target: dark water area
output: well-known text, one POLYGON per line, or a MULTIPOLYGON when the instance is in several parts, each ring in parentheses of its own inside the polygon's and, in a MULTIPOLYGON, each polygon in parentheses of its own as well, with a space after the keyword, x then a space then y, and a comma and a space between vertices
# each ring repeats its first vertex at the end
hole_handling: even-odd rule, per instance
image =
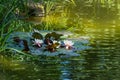
POLYGON ((92 49, 81 51, 79 57, 57 58, 59 57, 41 57, 39 61, 21 62, 14 61, 14 60, 9 62, 9 60, 2 59, 2 57, 1 56, 1 61, 6 62, 6 64, 0 63, 0 80, 119 80, 120 78, 120 38, 120 34, 118 25, 111 25, 105 24, 107 25, 99 25, 99 27, 90 27, 86 28, 86 32, 90 37, 91 35, 91 41, 89 45, 93 48, 92 49), (7 63, 8 61, 9 65, 7 63))

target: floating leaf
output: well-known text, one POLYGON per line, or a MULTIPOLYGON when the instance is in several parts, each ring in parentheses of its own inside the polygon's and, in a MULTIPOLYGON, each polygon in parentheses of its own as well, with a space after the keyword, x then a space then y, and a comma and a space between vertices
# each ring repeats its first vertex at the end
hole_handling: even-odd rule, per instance
POLYGON ((61 36, 64 36, 61 34, 59 34, 55 32, 50 33, 46 34, 45 39, 46 39, 50 38, 48 39, 53 38, 55 40, 59 40, 61 36))
POLYGON ((43 39, 43 37, 40 33, 36 32, 35 31, 32 35, 33 38, 36 39, 43 39))
POLYGON ((21 51, 26 51, 24 52, 29 51, 28 43, 27 40, 21 39, 18 37, 13 37, 13 41, 17 43, 18 46, 23 46, 23 50, 21 51))
MULTIPOLYGON (((32 34, 31 33, 25 33, 21 32, 18 34, 20 34, 19 36, 15 34, 16 33, 11 34, 11 35, 7 42, 10 43, 6 46, 9 48, 13 48, 17 50, 24 51, 22 52, 28 53, 28 52, 35 55, 39 55, 52 56, 58 56, 62 54, 62 56, 79 56, 78 52, 82 51, 83 50, 89 49, 92 48, 87 45, 83 45, 86 44, 90 43, 89 42, 88 39, 70 39, 66 40, 67 38, 63 40, 62 38, 61 40, 61 37, 62 35, 55 32, 53 32, 46 34, 44 38, 43 39, 43 34, 42 32, 42 39, 37 39, 40 40, 43 40, 41 41, 35 41, 37 42, 33 44, 37 45, 36 44, 39 46, 39 43, 43 45, 39 47, 32 46, 34 45, 30 44, 32 43, 30 39, 31 37, 31 36, 27 36, 32 34), (70 47, 69 46, 72 48, 66 48, 66 46, 70 47), (19 37, 16 37, 14 36, 18 36, 19 37), (45 41, 42 43, 40 42, 45 41), (74 42, 74 46, 73 44, 74 42), (58 40, 55 40, 56 39, 58 40)), ((40 32, 36 32, 36 30, 33 34, 38 33, 36 34, 40 34, 40 32)), ((33 38, 33 37, 32 35, 33 41, 34 40, 36 39, 37 40, 36 38, 33 38)))
POLYGON ((51 52, 55 52, 57 48, 58 45, 59 47, 59 43, 54 43, 54 44, 46 46, 46 49, 51 52))
POLYGON ((56 32, 52 32, 51 35, 51 36, 55 38, 55 40, 59 40, 62 35, 63 34, 57 34, 56 32))
POLYGON ((51 37, 51 33, 47 33, 45 36, 45 39, 50 39, 51 37))
POLYGON ((21 51, 29 51, 28 43, 27 40, 21 40, 23 41, 24 49, 21 51))
POLYGON ((53 44, 53 41, 51 39, 47 38, 45 38, 44 43, 44 44, 49 45, 53 44))
POLYGON ((19 37, 13 37, 13 41, 17 43, 19 43, 21 41, 19 37))

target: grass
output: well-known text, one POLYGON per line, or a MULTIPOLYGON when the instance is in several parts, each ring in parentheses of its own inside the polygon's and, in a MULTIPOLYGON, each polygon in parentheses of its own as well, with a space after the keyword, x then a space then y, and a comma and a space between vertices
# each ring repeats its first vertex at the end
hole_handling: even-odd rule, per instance
POLYGON ((61 16, 51 15, 49 15, 42 19, 42 23, 36 26, 37 29, 44 30, 62 30, 67 28, 67 20, 66 13, 62 13, 61 16))
POLYGON ((17 30, 19 27, 23 26, 24 23, 21 22, 24 22, 20 20, 17 16, 15 12, 17 11, 15 10, 19 8, 20 10, 22 6, 20 5, 24 5, 24 1, 23 3, 22 0, 0 0, 1 4, 0 2, 0 18, 1 16, 0 23, 0 52, 4 51, 6 48, 6 44, 7 46, 6 41, 12 32, 17 30))

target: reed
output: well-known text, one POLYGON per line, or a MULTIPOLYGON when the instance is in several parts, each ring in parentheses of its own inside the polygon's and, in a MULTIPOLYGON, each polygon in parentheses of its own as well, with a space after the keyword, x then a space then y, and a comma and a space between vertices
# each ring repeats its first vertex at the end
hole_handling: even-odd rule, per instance
POLYGON ((24 10, 24 7, 23 7, 25 0, 23 3, 23 0, 0 0, 0 52, 5 50, 6 48, 6 44, 7 46, 6 41, 12 32, 18 29, 18 27, 21 27, 22 23, 21 23, 19 18, 18 17, 16 13, 16 9, 19 9, 19 11, 22 7, 24 10))

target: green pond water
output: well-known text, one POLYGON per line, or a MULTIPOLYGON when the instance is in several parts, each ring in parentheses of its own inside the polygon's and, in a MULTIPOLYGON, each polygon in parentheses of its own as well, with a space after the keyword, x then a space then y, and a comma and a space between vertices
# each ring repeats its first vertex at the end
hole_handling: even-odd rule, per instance
POLYGON ((46 57, 44 56, 39 58, 39 60, 22 61, 16 60, 13 58, 11 58, 0 55, 0 80, 120 80, 120 26, 119 22, 120 16, 119 18, 120 13, 120 1, 118 0, 76 0, 76 4, 77 5, 75 8, 70 5, 71 9, 69 10, 73 9, 71 12, 71 17, 70 21, 73 21, 74 16, 76 19, 79 18, 77 15, 78 13, 80 17, 83 17, 83 21, 82 22, 84 25, 85 29, 85 33, 84 33, 78 29, 76 29, 77 36, 80 35, 85 36, 89 36, 90 38, 90 42, 88 45, 93 48, 86 50, 84 50, 80 52, 80 56, 74 57, 46 57), (93 21, 90 21, 86 18, 93 19, 93 21), (92 4, 91 1, 95 2, 95 4, 92 4), (115 18, 119 19, 115 21, 114 20, 115 18), (108 5, 107 1, 110 3, 108 5), (89 2, 91 3, 89 5, 88 1, 89 2), (119 10, 117 10, 117 6, 118 8, 119 10), (97 3, 102 2, 99 4, 97 3), (102 5, 102 7, 99 6, 102 5), (104 6, 107 5, 107 7, 104 6), (113 1, 114 3, 111 2, 113 1))
POLYGON ((6 58, 2 56, 0 56, 0 80, 120 80, 120 31, 119 25, 112 24, 112 22, 109 23, 103 24, 102 24, 92 27, 86 27, 86 32, 87 33, 83 34, 91 37, 91 41, 88 45, 92 47, 92 49, 81 51, 79 57, 64 57, 60 58, 56 57, 41 57, 39 60, 35 61, 29 61, 25 62, 21 61, 17 61, 13 59, 6 58))

